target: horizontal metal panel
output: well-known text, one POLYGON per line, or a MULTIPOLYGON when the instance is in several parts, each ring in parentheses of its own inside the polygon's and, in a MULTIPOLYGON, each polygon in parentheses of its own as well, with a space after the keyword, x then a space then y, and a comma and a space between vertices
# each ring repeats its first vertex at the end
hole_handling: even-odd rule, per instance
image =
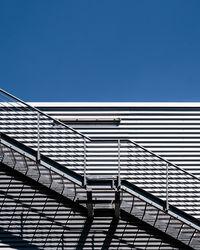
POLYGON ((166 244, 161 241, 132 223, 121 220, 116 223, 112 217, 95 217, 92 223, 88 222, 85 217, 81 216, 79 212, 72 209, 66 204, 59 203, 56 197, 47 194, 38 188, 36 184, 30 183, 24 179, 22 180, 11 171, 7 169, 1 168, 0 180, 5 184, 0 186, 0 205, 1 209, 0 234, 0 242, 1 240, 0 249, 22 248, 31 249, 93 249, 145 249, 175 249, 166 244))

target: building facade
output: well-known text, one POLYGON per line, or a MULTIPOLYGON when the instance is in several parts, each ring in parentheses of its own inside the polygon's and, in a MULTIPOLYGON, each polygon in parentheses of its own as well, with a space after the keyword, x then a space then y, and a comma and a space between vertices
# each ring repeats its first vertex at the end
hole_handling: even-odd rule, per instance
POLYGON ((198 192, 200 185, 199 175, 200 147, 200 103, 30 103, 26 104, 16 100, 1 101, 1 177, 0 201, 1 209, 0 237, 3 249, 181 249, 200 249, 199 240, 200 233, 199 214, 200 203, 198 192))

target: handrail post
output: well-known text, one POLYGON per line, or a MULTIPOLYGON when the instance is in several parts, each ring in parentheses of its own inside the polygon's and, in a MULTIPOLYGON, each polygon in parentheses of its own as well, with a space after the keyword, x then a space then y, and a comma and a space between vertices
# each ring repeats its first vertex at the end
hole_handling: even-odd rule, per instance
POLYGON ((121 167, 120 162, 121 158, 120 160, 120 155, 121 151, 120 153, 121 143, 119 138, 118 140, 118 184, 117 182, 118 190, 120 188, 121 184, 121 175, 120 177, 121 173, 121 167))
POLYGON ((84 138, 84 182, 83 184, 86 188, 87 184, 87 180, 86 165, 86 138, 84 138))
POLYGON ((168 194, 169 190, 169 185, 168 187, 169 181, 169 165, 167 162, 166 167, 166 203, 165 210, 168 211, 169 209, 169 192, 168 194))
POLYGON ((37 116, 37 161, 40 161, 40 114, 38 111, 37 116))

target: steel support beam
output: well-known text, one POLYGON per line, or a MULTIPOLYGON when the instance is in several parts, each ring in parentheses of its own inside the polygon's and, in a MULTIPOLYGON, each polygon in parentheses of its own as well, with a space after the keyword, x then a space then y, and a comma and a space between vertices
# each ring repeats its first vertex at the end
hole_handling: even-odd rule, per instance
POLYGON ((119 219, 120 215, 120 192, 118 189, 115 193, 115 218, 118 219, 119 219))
POLYGON ((94 213, 93 205, 92 196, 92 190, 87 190, 87 202, 88 216, 89 219, 93 219, 94 213))

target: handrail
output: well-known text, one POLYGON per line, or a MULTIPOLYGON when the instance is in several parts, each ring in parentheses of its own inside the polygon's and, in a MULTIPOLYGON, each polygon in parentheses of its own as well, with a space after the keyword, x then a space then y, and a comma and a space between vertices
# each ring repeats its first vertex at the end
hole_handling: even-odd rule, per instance
MULTIPOLYGON (((190 204, 191 193, 196 195, 192 205, 196 202, 197 206, 196 211, 198 211, 200 204, 198 197, 200 182, 200 178, 192 174, 161 156, 142 146, 130 139, 124 139, 120 137, 114 137, 113 139, 101 138, 92 138, 81 133, 61 121, 54 118, 39 109, 0 89, 0 93, 9 100, 5 106, 4 99, 2 103, 8 110, 12 105, 15 114, 15 108, 22 107, 22 115, 28 108, 30 120, 32 121, 32 113, 37 114, 37 126, 36 135, 38 146, 36 151, 35 146, 32 148, 6 135, 0 131, 0 138, 3 145, 7 146, 21 154, 20 149, 23 153, 22 155, 30 157, 39 164, 49 170, 50 176, 52 180, 52 173, 64 179, 64 177, 80 187, 87 190, 102 188, 109 188, 117 190, 121 190, 136 197, 161 210, 165 213, 192 227, 196 230, 200 231, 200 225, 199 220, 189 213, 186 212, 190 204), (40 128, 45 127, 44 122, 41 126, 40 119, 40 114, 48 118, 48 124, 53 127, 51 121, 67 129, 63 131, 68 140, 72 135, 69 130, 73 131, 73 138, 76 137, 82 151, 75 152, 77 163, 81 162, 84 171, 83 175, 50 158, 40 153, 40 141, 43 141, 40 137, 40 128), (88 154, 88 158, 86 157, 90 146, 98 150, 97 159, 100 159, 99 165, 107 161, 118 170, 117 178, 110 179, 106 178, 102 179, 88 178, 86 171, 87 167, 87 159, 91 159, 91 166, 93 166, 93 155, 88 154), (146 186, 140 182, 140 177, 145 178, 145 170, 147 178, 153 173, 153 178, 154 184, 146 182, 146 186), (126 169, 131 169, 131 174, 121 180, 121 175, 123 177, 124 165, 126 169), (168 177, 169 172, 168 167, 172 167, 171 176, 171 186, 169 186, 168 177), (102 153, 102 148, 107 148, 111 149, 105 157, 102 153), (184 189, 189 182, 189 191, 185 193, 184 189), (184 205, 182 201, 176 201, 177 196, 184 199, 184 205), (105 143, 99 147, 91 143, 105 143), (171 192, 170 203, 168 195, 169 191, 171 192), (106 143, 114 143, 110 145, 105 146, 106 143), (159 186, 158 184, 156 178, 159 178, 159 186), (159 188, 159 193, 155 195, 159 188), (149 166, 152 167, 149 172, 149 166), (88 140, 88 145, 85 144, 88 140), (174 183, 174 178, 177 183, 174 183)), ((51 141, 50 133, 43 132, 45 139, 51 141)), ((60 136, 58 129, 64 129, 59 126, 56 129, 56 138, 60 136)), ((26 121, 26 114, 20 118, 22 121, 26 121)), ((74 151, 78 145, 73 143, 72 147, 74 151)), ((65 157, 68 153, 68 149, 65 145, 65 157)), ((7 117, 7 113, 3 113, 3 117, 7 117)), ((16 120, 14 117, 13 121, 18 121, 18 116, 16 120)), ((7 125, 3 130, 7 131, 7 125)), ((7 123, 2 122, 4 126, 7 123)), ((68 164, 72 161, 70 158, 68 164)), ((75 162, 73 157, 73 164, 75 162)), ((29 123, 29 128, 31 123, 29 123)))
POLYGON ((86 139, 91 140, 89 137, 84 135, 71 127, 60 121, 52 117, 44 112, 43 112, 37 108, 28 104, 20 99, 16 97, 13 95, 12 95, 4 90, 0 89, 0 93, 1 91, 4 95, 5 94, 10 97, 23 104, 29 108, 30 108, 35 111, 36 111, 41 114, 52 120, 57 123, 67 128, 68 129, 72 130, 73 132, 78 134, 82 137, 86 139))
MULTIPOLYGON (((165 202, 156 196, 133 184, 126 180, 121 180, 121 186, 122 190, 141 199, 151 205, 160 210, 165 211, 164 206, 165 208, 165 202)), ((65 168, 61 165, 47 157, 41 154, 41 166, 45 166, 53 172, 74 182, 81 187, 80 183, 83 187, 83 177, 75 172, 65 168), (63 172, 63 174, 61 174, 55 170, 59 170, 63 172)), ((32 160, 36 160, 37 152, 3 133, 0 133, 1 143, 4 145, 9 147, 20 154, 25 156, 32 160)), ((171 216, 199 231, 200 231, 200 221, 194 217, 190 215, 170 204, 167 213, 171 216)), ((88 183, 88 188, 92 188, 96 186, 103 186, 112 187, 110 179, 103 179, 97 180, 92 178, 88 183)), ((117 181, 114 181, 112 189, 118 186, 117 181)))
MULTIPOLYGON (((162 180, 162 184, 165 188, 162 187, 162 195, 163 197, 165 192, 166 202, 166 210, 168 210, 168 195, 171 190, 173 191, 173 186, 169 191, 168 187, 169 187, 168 177, 169 171, 168 167, 171 167, 175 169, 179 175, 177 177, 183 187, 183 183, 181 178, 184 173, 188 179, 192 178, 193 181, 198 181, 198 186, 200 182, 200 178, 169 161, 161 156, 142 146, 133 140, 116 137, 111 139, 103 138, 93 138, 86 136, 67 125, 61 121, 56 119, 36 108, 28 104, 16 97, 12 95, 1 89, 0 88, 0 93, 7 97, 11 98, 11 103, 12 105, 12 99, 16 101, 16 104, 24 104, 22 105, 29 108, 29 110, 37 111, 37 114, 41 114, 43 115, 52 121, 63 126, 65 128, 72 131, 76 134, 83 138, 83 148, 80 154, 76 152, 73 153, 77 159, 76 163, 80 166, 79 162, 79 156, 83 157, 83 165, 81 165, 81 171, 83 166, 84 185, 86 186, 88 181, 86 170, 87 162, 86 156, 87 152, 86 145, 86 140, 92 143, 111 143, 116 143, 118 146, 118 162, 115 166, 118 170, 118 188, 120 188, 121 168, 123 172, 123 166, 120 162, 120 144, 123 149, 123 143, 128 143, 128 152, 132 152, 128 156, 131 162, 133 160, 132 156, 134 145, 137 149, 141 149, 138 156, 144 157, 148 157, 146 163, 148 164, 152 162, 162 164, 166 164, 166 169, 163 165, 162 171, 167 171, 163 174, 160 175, 164 177, 162 180), (154 157, 154 160, 149 159, 154 157), (133 148, 129 145, 132 144, 133 148)), ((134 177, 144 175, 144 173, 139 171, 137 176, 137 170, 133 168, 136 174, 131 176, 134 177)), ((39 143, 38 146, 38 160, 40 160, 40 154, 39 143)), ((38 128, 37 135, 40 133, 39 128, 40 125, 38 121, 37 128, 38 128)), ((38 144, 40 140, 40 136, 37 136, 38 144)), ((66 163, 70 165, 70 160, 66 163)), ((147 188, 151 188, 151 184, 149 183, 149 187, 147 188)), ((140 162, 136 160, 137 163, 140 164, 140 162)), ((173 171, 171 176, 173 179, 173 171)), ((65 153, 68 154, 66 149, 65 153)), ((45 138, 49 139, 49 136, 45 138)), ((18 105, 16 105, 17 109, 18 105)), ((10 103, 9 100, 8 104, 10 103)), ((133 156, 134 158, 134 153, 133 156)), ((136 181, 137 184, 137 180, 136 181)))
MULTIPOLYGON (((138 198, 142 198, 141 197, 149 204, 161 210, 166 210, 164 209, 165 205, 165 202, 156 196, 135 185, 126 180, 122 180, 122 188, 124 191, 129 193, 132 194, 132 191, 138 198)), ((167 213, 173 217, 178 219, 181 221, 182 221, 188 225, 193 227, 200 231, 200 220, 190 215, 174 206, 170 204, 167 213)))
POLYGON ((142 146, 131 140, 127 140, 130 142, 140 148, 156 157, 165 162, 171 166, 173 166, 178 169, 189 175, 194 178, 200 181, 200 178, 199 178, 196 176, 188 172, 182 168, 177 166, 177 165, 167 160, 159 155, 155 153, 150 150, 147 149, 142 146))
POLYGON ((18 98, 2 89, 0 89, 0 92, 12 98, 30 108, 45 116, 58 124, 59 124, 69 129, 75 133, 79 134, 82 137, 90 141, 91 142, 105 141, 108 142, 115 142, 119 141, 132 143, 134 145, 140 148, 146 152, 158 158, 162 161, 169 165, 174 167, 179 170, 189 175, 195 179, 199 181, 200 181, 200 178, 192 174, 180 167, 157 154, 148 149, 147 149, 134 141, 129 139, 121 139, 118 137, 114 139, 93 139, 79 132, 71 127, 67 125, 61 121, 56 119, 35 107, 30 105, 18 98))
MULTIPOLYGON (((37 151, 31 148, 8 136, 4 133, 0 132, 0 143, 4 144, 4 145, 8 146, 17 152, 23 155, 24 155, 31 160, 37 161, 37 151)), ((74 171, 73 171, 68 168, 62 167, 64 166, 46 156, 42 154, 41 153, 40 164, 41 165, 46 165, 51 168, 51 170, 55 172, 57 174, 63 177, 64 176, 59 174, 61 173, 56 172, 56 170, 60 171, 67 176, 68 176, 68 179, 73 178, 73 180, 77 180, 76 184, 80 186, 83 186, 83 177, 79 174, 74 171)))
POLYGON ((140 145, 134 141, 129 139, 121 139, 117 137, 116 139, 93 139, 79 132, 71 127, 67 125, 61 121, 56 119, 35 107, 30 105, 18 98, 2 89, 0 89, 0 93, 1 92, 12 98, 30 108, 45 116, 55 122, 78 134, 82 137, 90 141, 91 142, 103 141, 110 142, 115 141, 115 142, 119 141, 119 140, 123 142, 127 142, 131 143, 154 156, 158 158, 171 166, 173 166, 177 169, 178 169, 196 179, 200 181, 200 178, 188 172, 182 168, 164 158, 148 149, 140 145))
POLYGON ((124 143, 128 142, 131 143, 140 148, 146 152, 158 158, 167 164, 169 164, 171 166, 175 167, 176 169, 180 170, 185 173, 189 175, 195 179, 199 181, 200 181, 200 178, 199 178, 196 176, 192 174, 180 167, 164 158, 148 149, 129 139, 122 139, 118 138, 116 139, 91 139, 91 142, 118 142, 120 140, 122 142, 126 142, 124 143))

